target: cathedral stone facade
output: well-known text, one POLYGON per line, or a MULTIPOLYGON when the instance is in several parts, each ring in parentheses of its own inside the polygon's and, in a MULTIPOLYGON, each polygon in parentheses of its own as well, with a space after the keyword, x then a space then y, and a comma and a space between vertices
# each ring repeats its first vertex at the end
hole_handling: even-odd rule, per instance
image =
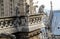
POLYGON ((42 14, 36 14, 34 12, 33 0, 0 0, 0 39, 2 39, 5 38, 7 36, 7 39, 9 38, 9 39, 11 38, 11 39, 41 39, 39 38, 39 34, 40 34, 40 28, 41 28, 40 23, 41 23, 40 21, 41 21, 41 16, 42 14), (11 37, 9 38, 9 37, 11 37), (3 38, 2 38, 3 37, 3 38))

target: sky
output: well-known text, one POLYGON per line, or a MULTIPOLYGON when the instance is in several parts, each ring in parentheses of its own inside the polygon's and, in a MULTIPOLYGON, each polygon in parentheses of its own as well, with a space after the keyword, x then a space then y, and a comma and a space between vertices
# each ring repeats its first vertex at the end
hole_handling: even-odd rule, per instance
POLYGON ((50 2, 51 1, 52 1, 53 10, 60 10, 60 0, 38 0, 34 0, 34 5, 38 5, 38 9, 40 5, 41 7, 42 4, 45 5, 45 9, 48 10, 50 10, 50 5, 51 7, 50 2), (37 3, 37 1, 38 1, 38 2, 37 3))

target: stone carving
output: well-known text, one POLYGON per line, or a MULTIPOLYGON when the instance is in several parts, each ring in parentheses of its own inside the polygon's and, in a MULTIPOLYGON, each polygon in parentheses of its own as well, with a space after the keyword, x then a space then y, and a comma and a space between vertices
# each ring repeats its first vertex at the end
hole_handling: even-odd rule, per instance
POLYGON ((20 19, 18 18, 16 18, 13 23, 15 27, 19 27, 20 25, 20 19))
POLYGON ((16 5, 16 15, 17 17, 20 12, 18 7, 16 5))
POLYGON ((21 20, 21 25, 25 25, 25 19, 23 17, 21 20))
POLYGON ((42 13, 44 12, 44 5, 41 5, 39 8, 39 11, 37 12, 42 13))

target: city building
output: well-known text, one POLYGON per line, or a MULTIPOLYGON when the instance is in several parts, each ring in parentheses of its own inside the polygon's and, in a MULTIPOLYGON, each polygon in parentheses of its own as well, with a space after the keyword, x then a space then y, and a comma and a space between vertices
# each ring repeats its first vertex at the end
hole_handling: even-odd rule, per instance
POLYGON ((60 14, 60 10, 53 11, 54 13, 53 14, 52 25, 51 24, 52 28, 51 26, 52 32, 52 33, 54 36, 54 38, 59 39, 60 39, 60 32, 59 34, 60 30, 60 17, 59 19, 60 14))

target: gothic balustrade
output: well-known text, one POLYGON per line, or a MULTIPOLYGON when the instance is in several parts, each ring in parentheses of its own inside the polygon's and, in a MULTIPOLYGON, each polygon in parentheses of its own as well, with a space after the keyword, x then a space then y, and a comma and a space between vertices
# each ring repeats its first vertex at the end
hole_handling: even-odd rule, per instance
POLYGON ((6 21, 0 21, 0 28, 2 28, 12 26, 12 22, 9 22, 10 20, 6 21))
POLYGON ((13 26, 14 25, 13 22, 15 21, 11 20, 3 20, 5 21, 0 20, 0 28, 4 28, 7 27, 5 28, 13 26))
MULTIPOLYGON (((5 19, 0 19, 0 30, 3 30, 4 29, 8 30, 8 32, 12 32, 12 31, 15 32, 15 29, 16 31, 22 31, 23 28, 27 31, 28 28, 29 28, 29 31, 32 31, 32 30, 37 29, 36 27, 37 27, 38 24, 38 28, 41 28, 39 26, 41 18, 39 16, 37 17, 35 16, 33 17, 31 16, 31 17, 25 17, 23 16, 23 17, 19 17, 19 18, 17 17, 17 18, 15 17, 15 18, 5 18, 5 19), (30 26, 29 26, 29 23, 30 23, 30 26), (31 26, 31 25, 34 25, 34 26, 31 26), (34 26, 36 26, 34 27, 34 26), (25 27, 26 26, 26 27, 25 27), (29 27, 28 26, 29 26, 29 27), (30 26, 31 26, 31 27, 30 26)), ((4 32, 7 32, 4 30, 4 32)), ((24 30, 23 30, 24 31, 24 30)))
POLYGON ((25 26, 26 26, 26 19, 24 18, 15 18, 11 19, 6 20, 8 19, 6 19, 0 20, 0 28, 4 28, 13 27, 25 26))
POLYGON ((40 17, 36 17, 34 18, 30 18, 29 20, 30 24, 36 24, 40 23, 41 19, 40 17))
MULTIPOLYGON (((3 32, 10 33, 18 32, 18 26, 20 30, 21 22, 22 22, 21 19, 23 18, 2 18, 4 19, 0 19, 0 30, 1 32, 0 33, 5 33, 3 32)), ((22 25, 23 25, 23 24, 22 23, 22 25)))

